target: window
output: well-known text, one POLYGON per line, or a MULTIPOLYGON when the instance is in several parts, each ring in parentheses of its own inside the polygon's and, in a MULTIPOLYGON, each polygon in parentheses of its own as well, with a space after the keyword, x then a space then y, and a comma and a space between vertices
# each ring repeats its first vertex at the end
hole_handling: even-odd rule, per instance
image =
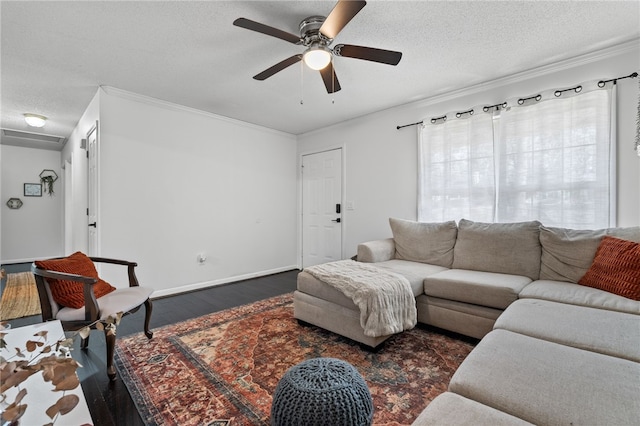
POLYGON ((612 89, 590 91, 558 98, 551 92, 532 104, 518 105, 503 111, 494 119, 486 113, 424 126, 420 135, 419 220, 427 222, 465 218, 483 222, 510 222, 537 220, 548 226, 592 229, 613 226, 612 202, 613 198, 612 155, 611 133, 612 129, 612 89))
POLYGON ((497 221, 519 221, 536 219, 547 225, 574 228, 601 228, 609 226, 610 202, 610 134, 609 91, 599 90, 576 97, 545 102, 527 107, 513 108, 500 116, 499 170, 497 221))
POLYGON ((493 126, 490 114, 480 114, 439 124, 426 126, 421 133, 421 163, 419 169, 422 174, 419 184, 419 215, 418 220, 428 222, 438 222, 458 218, 475 218, 479 221, 493 221, 495 213, 495 183, 493 137, 493 126))

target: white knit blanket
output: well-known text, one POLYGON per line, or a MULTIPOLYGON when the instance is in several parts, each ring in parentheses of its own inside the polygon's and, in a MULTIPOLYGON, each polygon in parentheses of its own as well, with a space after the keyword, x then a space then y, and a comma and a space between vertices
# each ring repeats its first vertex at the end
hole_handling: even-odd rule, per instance
POLYGON ((417 322, 417 314, 414 295, 407 279, 402 276, 372 265, 351 260, 344 260, 308 267, 305 271, 341 292, 351 299, 360 310, 360 322, 366 336, 377 337, 396 333, 413 328, 417 322))

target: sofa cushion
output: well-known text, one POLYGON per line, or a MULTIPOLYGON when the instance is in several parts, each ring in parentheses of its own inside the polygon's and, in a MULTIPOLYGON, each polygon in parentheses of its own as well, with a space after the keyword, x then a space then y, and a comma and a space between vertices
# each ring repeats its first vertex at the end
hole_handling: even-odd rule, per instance
POLYGON ((458 269, 451 269, 426 277, 424 281, 424 293, 429 296, 452 300, 500 309, 504 309, 517 299, 520 292, 525 286, 531 282, 530 278, 524 276, 458 269))
POLYGON ((527 298, 540 299, 576 305, 635 314, 640 314, 640 302, 636 301, 598 289, 585 286, 574 283, 546 280, 538 280, 527 285, 519 294, 519 298, 527 298))
POLYGON ((535 424, 560 425, 627 425, 636 424, 640 415, 640 405, 637 398, 640 393, 640 363, 561 345, 504 330, 493 330, 479 343, 460 366, 450 381, 448 390, 535 424))
POLYGON ((396 258, 399 259, 431 264, 449 268, 451 267, 453 260, 453 250, 456 242, 457 228, 455 221, 451 221, 440 223, 424 223, 393 218, 389 220, 395 243, 396 253, 396 258))
MULTIPOLYGON (((147 299, 152 295, 153 289, 147 287, 135 286, 133 287, 127 287, 119 288, 102 297, 97 300, 100 310, 100 319, 105 320, 110 317, 114 317, 121 312, 127 312, 141 305, 147 299)), ((65 307, 58 311, 56 318, 61 321, 80 321, 85 319, 85 315, 84 308, 76 309, 65 307)))
MULTIPOLYGON (((425 264, 421 263, 395 259, 384 262, 378 262, 373 265, 403 276, 409 281, 414 297, 423 293, 423 282, 425 277, 446 270, 446 268, 434 265, 425 264)), ((357 311, 359 310, 352 300, 339 291, 308 273, 303 271, 298 274, 297 281, 297 289, 302 292, 357 311)))
POLYGON ((564 281, 577 283, 590 267, 602 238, 607 235, 631 241, 640 242, 640 227, 616 228, 593 230, 578 230, 563 228, 557 228, 540 226, 540 241, 542 248, 541 258, 540 279, 545 280, 564 281))
POLYGON ((359 310, 353 301, 348 297, 331 286, 321 281, 305 271, 301 271, 297 277, 297 290, 301 292, 318 298, 344 307, 354 311, 359 312, 359 310))
POLYGON ((403 260, 395 259, 387 261, 375 263, 375 266, 404 276, 410 284, 415 297, 422 294, 424 290, 423 286, 425 278, 434 274, 447 270, 447 268, 441 266, 403 260))
POLYGON ((481 425, 504 426, 530 425, 532 424, 495 409, 451 392, 445 392, 436 397, 418 417, 412 424, 412 426, 442 425, 444 426, 459 425, 467 425, 472 426, 481 425))
POLYGON ((640 363, 640 315, 631 314, 534 299, 521 299, 510 305, 496 321, 493 329, 504 329, 537 338, 569 346, 635 361, 640 363))
POLYGON ((540 259, 539 222, 535 221, 515 223, 482 223, 461 219, 458 228, 458 235, 454 250, 453 268, 527 276, 533 280, 538 279, 540 268, 540 259))
POLYGON ((593 263, 584 276, 580 279, 579 284, 604 290, 636 301, 640 300, 640 244, 631 241, 605 236, 598 247, 593 263))

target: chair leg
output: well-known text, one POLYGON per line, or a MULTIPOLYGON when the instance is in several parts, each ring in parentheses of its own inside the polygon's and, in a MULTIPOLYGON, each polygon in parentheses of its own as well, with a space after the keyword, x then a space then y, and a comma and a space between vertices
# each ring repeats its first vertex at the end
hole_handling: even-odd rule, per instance
POLYGON ((153 336, 153 332, 151 332, 149 328, 152 311, 153 305, 152 307, 152 303, 149 298, 144 302, 145 306, 145 313, 144 328, 144 332, 148 339, 151 339, 153 336))
POLYGON ((111 329, 105 328, 104 332, 105 336, 107 355, 107 360, 106 358, 107 366, 107 374, 110 380, 113 381, 116 379, 116 369, 114 363, 114 355, 116 339, 116 333, 115 329, 111 329))
POLYGON ((89 335, 85 338, 81 338, 81 348, 82 350, 86 350, 88 348, 89 340, 90 335, 89 335))

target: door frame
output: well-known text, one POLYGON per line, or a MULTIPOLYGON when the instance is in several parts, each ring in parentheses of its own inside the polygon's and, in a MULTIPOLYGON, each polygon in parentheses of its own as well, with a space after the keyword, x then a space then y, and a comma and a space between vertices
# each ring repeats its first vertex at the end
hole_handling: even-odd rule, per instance
POLYGON ((74 185, 73 170, 73 156, 71 152, 68 158, 62 160, 63 180, 63 245, 63 249, 62 253, 67 254, 72 253, 74 240, 73 236, 75 230, 73 226, 74 185))
POLYGON ((297 262, 298 269, 302 269, 303 261, 303 255, 302 251, 303 247, 303 193, 304 187, 303 183, 302 168, 303 157, 309 155, 318 154, 330 151, 340 150, 341 154, 341 172, 342 176, 341 183, 341 193, 340 200, 342 208, 342 212, 341 253, 341 258, 344 259, 345 245, 348 222, 346 219, 346 211, 345 207, 346 199, 346 146, 344 143, 337 145, 331 145, 321 149, 313 149, 306 151, 298 151, 297 176, 298 195, 297 208, 297 226, 298 230, 297 253, 297 262))
POLYGON ((90 214, 91 207, 94 207, 95 212, 91 212, 95 215, 95 222, 100 224, 100 166, 100 141, 99 122, 97 119, 86 134, 86 139, 87 171, 86 175, 87 183, 87 211, 85 227, 86 231, 86 236, 87 252, 94 256, 100 256, 101 249, 100 240, 100 228, 96 227, 95 232, 95 239, 96 253, 91 253, 91 232, 88 227, 91 215, 90 214), (89 151, 91 135, 95 133, 95 150, 94 154, 95 162, 95 177, 92 188, 90 176, 90 155, 89 151), (91 206, 91 195, 92 191, 96 205, 91 206))

